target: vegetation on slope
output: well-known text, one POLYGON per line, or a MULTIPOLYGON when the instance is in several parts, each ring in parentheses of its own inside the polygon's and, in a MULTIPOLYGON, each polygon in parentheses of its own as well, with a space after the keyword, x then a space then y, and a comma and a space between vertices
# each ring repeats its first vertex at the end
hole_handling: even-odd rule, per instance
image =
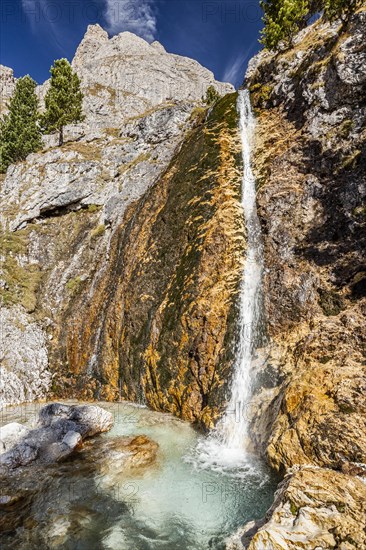
POLYGON ((261 6, 264 11, 264 28, 262 32, 262 42, 266 48, 275 50, 282 44, 286 46, 290 46, 293 38, 298 31, 305 27, 313 17, 322 14, 325 19, 332 20, 339 18, 345 20, 361 6, 364 0, 261 0, 261 6))

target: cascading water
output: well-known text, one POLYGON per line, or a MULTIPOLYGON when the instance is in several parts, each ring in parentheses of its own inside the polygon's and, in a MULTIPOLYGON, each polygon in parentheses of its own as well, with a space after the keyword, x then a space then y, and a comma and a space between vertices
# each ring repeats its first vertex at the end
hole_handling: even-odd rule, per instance
POLYGON ((247 433, 248 427, 247 410, 251 395, 252 380, 251 379, 253 358, 259 337, 260 327, 261 297, 261 285, 263 269, 263 254, 260 225, 257 214, 256 205, 256 189, 255 180, 251 166, 251 149, 255 124, 254 116, 251 108, 249 92, 241 89, 238 96, 238 109, 240 117, 240 128, 242 145, 243 167, 242 192, 242 205, 244 213, 247 232, 247 246, 245 263, 240 296, 240 335, 231 390, 231 396, 224 414, 221 420, 208 438, 200 442, 197 449, 199 462, 207 467, 234 468, 248 463, 247 448, 247 433))
MULTIPOLYGON (((197 434, 190 425, 172 417, 127 403, 102 403, 103 407, 113 414, 115 423, 111 432, 103 434, 62 465, 48 464, 46 472, 40 472, 38 468, 29 468, 29 477, 21 480, 9 479, 9 489, 16 494, 23 484, 38 487, 22 505, 30 521, 14 532, 13 528, 0 536, 0 544, 7 548, 36 548, 46 541, 53 547, 75 548, 73 541, 78 540, 78 548, 100 548, 114 550, 173 548, 177 550, 190 550, 221 549, 226 546, 226 538, 247 522, 262 517, 272 501, 276 483, 266 465, 258 459, 253 463, 245 447, 247 428, 245 410, 251 396, 252 365, 260 330, 260 296, 262 269, 262 247, 255 201, 255 182, 250 165, 251 142, 255 123, 250 106, 249 93, 241 91, 238 100, 244 164, 242 200, 247 230, 247 251, 240 297, 240 335, 229 403, 221 422, 208 438, 203 438, 196 446, 197 434), (108 441, 121 443, 126 436, 130 442, 138 435, 147 436, 158 443, 156 463, 149 465, 132 461, 127 477, 121 453, 106 452, 108 441), (196 450, 193 456, 186 457, 193 445, 196 450), (191 463, 196 467, 192 472, 191 463)), ((31 429, 35 426, 34 410, 35 403, 4 410, 0 423, 21 422, 31 429)), ((14 513, 10 520, 12 527, 14 513)))
POLYGON ((247 233, 247 245, 246 258, 241 290, 240 317, 240 333, 239 346, 232 384, 231 397, 226 411, 217 431, 221 436, 225 446, 232 449, 242 449, 247 435, 247 417, 246 410, 251 394, 251 365, 256 345, 258 341, 261 294, 261 284, 263 268, 263 256, 260 223, 257 216, 256 203, 256 190, 255 179, 251 167, 251 146, 255 121, 251 108, 249 92, 245 90, 239 92, 238 102, 244 171, 242 183, 242 205, 245 217, 247 233))

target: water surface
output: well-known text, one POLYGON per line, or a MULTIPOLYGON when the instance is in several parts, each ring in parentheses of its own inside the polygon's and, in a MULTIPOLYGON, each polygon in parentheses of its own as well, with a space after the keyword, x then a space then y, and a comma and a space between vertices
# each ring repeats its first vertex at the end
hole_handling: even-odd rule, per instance
MULTIPOLYGON (((113 413, 115 421, 113 429, 108 433, 100 436, 101 440, 105 438, 143 434, 157 442, 159 447, 156 463, 134 473, 115 478, 84 466, 81 458, 75 457, 49 470, 49 481, 34 503, 32 513, 32 534, 19 530, 16 537, 5 542, 8 548, 15 543, 25 549, 35 548, 46 540, 50 548, 80 549, 143 550, 167 549, 172 550, 224 549, 224 539, 248 521, 262 516, 268 508, 273 498, 275 481, 264 464, 254 459, 251 467, 245 471, 233 468, 225 471, 205 466, 194 458, 198 440, 203 444, 204 440, 189 424, 168 415, 130 404, 99 403, 113 413)), ((11 407, 2 412, 2 425, 14 420, 30 425, 37 416, 40 405, 30 404, 17 407, 11 407)))

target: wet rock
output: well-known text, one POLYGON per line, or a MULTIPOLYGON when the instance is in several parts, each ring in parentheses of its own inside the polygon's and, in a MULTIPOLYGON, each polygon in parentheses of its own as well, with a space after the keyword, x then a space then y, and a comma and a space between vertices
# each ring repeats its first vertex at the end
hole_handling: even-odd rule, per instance
POLYGON ((82 437, 80 433, 73 431, 68 431, 64 437, 62 441, 62 443, 67 445, 69 448, 73 449, 78 446, 81 441, 82 441, 82 437))
POLYGON ((45 406, 40 412, 39 419, 39 424, 45 428, 51 428, 59 431, 65 430, 65 426, 74 425, 78 428, 76 431, 84 437, 89 437, 110 430, 113 424, 113 415, 107 411, 98 406, 92 405, 70 406, 57 403, 53 403, 45 406))
POLYGON ((37 443, 32 440, 28 441, 26 441, 19 443, 12 448, 6 452, 0 455, 0 468, 5 467, 10 469, 14 469, 22 466, 26 466, 35 460, 39 455, 37 443))
POLYGON ((264 421, 259 413, 253 421, 254 439, 275 468, 283 471, 295 464, 316 464, 340 469, 344 460, 353 463, 366 461, 366 425, 364 420, 365 356, 365 298, 361 293, 354 297, 353 284, 362 278, 366 240, 364 217, 360 215, 366 196, 364 181, 364 143, 365 83, 358 75, 366 70, 365 45, 365 10, 361 9, 351 17, 346 30, 337 22, 330 24, 320 20, 300 33, 290 50, 277 54, 262 52, 250 64, 246 79, 257 111, 257 134, 253 160, 258 182, 258 210, 263 229, 266 271, 264 279, 265 306, 271 345, 267 355, 282 382, 272 396, 272 405, 267 413, 266 441, 260 433, 264 421))
MULTIPOLYGON (((113 418, 112 414, 97 406, 92 405, 70 406, 58 403, 52 403, 42 408, 39 415, 38 428, 26 432, 24 436, 16 440, 15 444, 0 455, 0 466, 12 469, 27 465, 34 461, 49 463, 62 461, 75 451, 84 439, 109 430, 113 424, 113 418)), ((10 427, 5 427, 5 433, 10 432, 10 427)))
MULTIPOLYGON (((225 96, 210 112, 208 118, 192 130, 164 175, 127 213, 128 222, 120 228, 111 247, 105 274, 94 288, 94 300, 84 300, 77 312, 72 312, 73 333, 68 333, 67 350, 72 368, 81 384, 85 377, 86 357, 90 362, 95 380, 89 378, 90 387, 100 398, 138 400, 142 394, 153 409, 173 412, 183 418, 198 422, 207 427, 212 425, 224 400, 235 334, 234 318, 238 286, 241 272, 244 237, 240 205, 241 163, 236 94, 225 96)), ((151 139, 155 142, 159 119, 170 121, 164 113, 151 115, 151 139)), ((126 131, 138 134, 146 132, 145 121, 138 121, 126 131)))
MULTIPOLYGON (((67 432, 62 440, 47 446, 42 455, 42 462, 36 461, 29 467, 7 470, 5 475, 0 480, 2 489, 0 503, 1 547, 5 549, 17 547, 35 547, 38 543, 41 547, 54 548, 73 546, 76 531, 88 548, 102 545, 106 530, 114 526, 130 514, 135 485, 126 481, 132 470, 142 472, 155 463, 158 448, 157 444, 144 436, 130 437, 111 437, 86 439, 80 449, 71 460, 62 464, 58 463, 65 457, 65 444, 74 445, 81 435, 67 432)), ((65 410, 60 406, 55 409, 55 414, 64 414, 65 410)))
POLYGON ((107 438, 102 441, 91 441, 85 446, 81 456, 86 463, 92 462, 101 476, 100 482, 103 486, 113 487, 121 478, 122 473, 127 475, 130 469, 143 469, 150 466, 156 462, 158 447, 157 443, 145 436, 141 435, 140 436, 107 438))
POLYGON ((365 294, 352 289, 363 278, 366 241, 364 206, 366 197, 364 120, 365 116, 365 10, 363 6, 343 27, 340 22, 324 23, 321 19, 300 33, 289 50, 275 54, 262 51, 250 65, 246 78, 257 115, 257 124, 253 163, 258 183, 258 213, 262 224, 266 270, 264 278, 264 299, 270 345, 265 350, 269 362, 277 375, 277 386, 271 389, 259 388, 253 399, 254 406, 251 416, 251 431, 256 449, 283 475, 301 466, 300 472, 289 475, 279 490, 279 498, 263 522, 247 527, 234 548, 364 548, 365 501, 362 466, 366 461, 366 440, 365 401, 366 373, 365 294))
MULTIPOLYGON (((15 532, 16 528, 20 526, 26 520, 30 507, 33 496, 36 490, 36 483, 29 484, 25 483, 23 479, 19 479, 15 480, 8 477, 10 476, 0 476, 1 491, 0 502, 0 531, 2 535, 11 534, 15 532)), ((4 539, 1 539, 2 547, 7 548, 4 544, 4 539)), ((37 480, 41 482, 41 477, 37 480)))

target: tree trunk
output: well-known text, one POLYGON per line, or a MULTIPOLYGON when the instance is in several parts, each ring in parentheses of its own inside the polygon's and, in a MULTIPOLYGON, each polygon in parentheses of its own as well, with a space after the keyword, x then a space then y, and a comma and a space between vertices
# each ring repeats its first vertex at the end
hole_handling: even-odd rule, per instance
POLYGON ((63 126, 61 126, 59 134, 59 146, 62 146, 64 141, 63 128, 63 126))

